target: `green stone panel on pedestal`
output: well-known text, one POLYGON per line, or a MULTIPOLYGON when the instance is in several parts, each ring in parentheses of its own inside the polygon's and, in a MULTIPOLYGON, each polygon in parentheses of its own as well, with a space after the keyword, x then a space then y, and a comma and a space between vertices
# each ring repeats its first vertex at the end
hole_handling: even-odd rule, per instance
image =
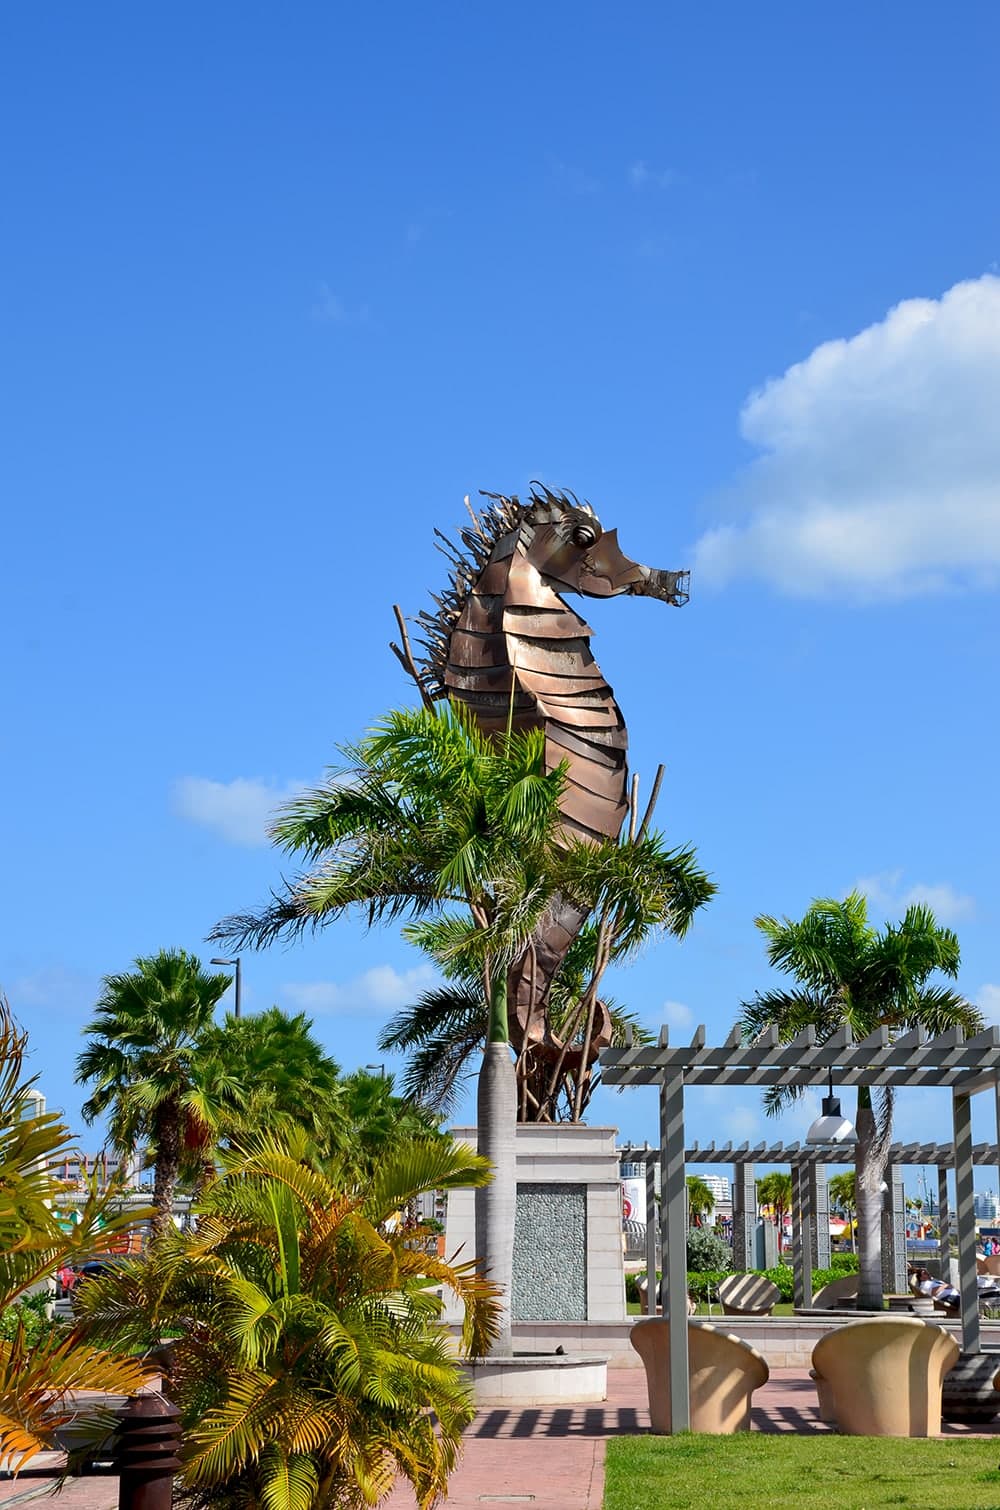
POLYGON ((583 1184, 557 1183, 518 1183, 517 1192, 512 1296, 513 1316, 516 1321, 584 1321, 587 1317, 587 1248, 586 1189, 583 1184))

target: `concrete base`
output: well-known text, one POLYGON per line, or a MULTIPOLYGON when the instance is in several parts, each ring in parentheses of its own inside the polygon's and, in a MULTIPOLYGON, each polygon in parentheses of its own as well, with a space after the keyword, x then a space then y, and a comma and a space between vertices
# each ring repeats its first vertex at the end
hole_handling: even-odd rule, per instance
POLYGON ((607 1357, 521 1353, 507 1358, 489 1357, 465 1360, 463 1369, 472 1382, 476 1406, 481 1409, 499 1405, 516 1407, 598 1402, 607 1399, 607 1357))
MULTIPOLYGON (((763 1353, 771 1369, 794 1369, 808 1375, 813 1347, 826 1332, 873 1313, 829 1312, 823 1317, 722 1317, 720 1308, 713 1306, 713 1315, 700 1318, 744 1339, 763 1353)), ((643 1317, 631 1316, 624 1323, 591 1323, 526 1322, 513 1324, 513 1341, 516 1355, 535 1353, 552 1354, 561 1345, 568 1356, 605 1357, 610 1368, 642 1368, 642 1363, 629 1341, 632 1326, 643 1317)), ((983 1322, 982 1343, 984 1350, 1000 1351, 1000 1323, 983 1322)), ((961 1325, 939 1314, 933 1317, 934 1324, 942 1324, 961 1344, 961 1325)), ((458 1327, 451 1329, 457 1341, 458 1327)))

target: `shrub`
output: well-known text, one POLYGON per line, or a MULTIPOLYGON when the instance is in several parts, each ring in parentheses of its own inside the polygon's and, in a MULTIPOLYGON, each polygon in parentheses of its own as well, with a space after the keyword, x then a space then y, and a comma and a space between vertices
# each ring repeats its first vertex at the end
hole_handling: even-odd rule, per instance
POLYGON ((58 1327, 58 1323, 49 1320, 37 1307, 22 1301, 0 1310, 0 1341, 13 1343, 19 1328, 23 1328, 23 1338, 27 1346, 32 1347, 42 1338, 48 1335, 58 1327))
POLYGON ((731 1266, 731 1250, 729 1244, 711 1230, 704 1228, 693 1228, 687 1234, 687 1270, 699 1273, 709 1271, 728 1270, 731 1266))
POLYGON ((842 1252, 831 1254, 831 1269, 835 1271, 838 1277, 845 1274, 857 1273, 859 1268, 858 1254, 850 1252, 842 1252))
POLYGON ((697 1301, 704 1303, 718 1301, 718 1286, 731 1270, 728 1269, 720 1270, 688 1271, 687 1278, 688 1291, 697 1301))

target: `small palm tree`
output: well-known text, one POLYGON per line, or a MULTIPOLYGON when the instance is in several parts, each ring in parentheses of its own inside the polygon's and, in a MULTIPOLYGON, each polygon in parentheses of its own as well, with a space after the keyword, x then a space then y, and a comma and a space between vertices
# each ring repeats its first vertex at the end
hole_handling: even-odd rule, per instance
POLYGON ((199 1056, 199 1048, 218 1002, 230 984, 229 975, 204 973, 198 959, 182 950, 164 950, 154 956, 137 958, 134 970, 105 978, 94 1018, 84 1029, 90 1040, 76 1062, 76 1081, 94 1086, 82 1110, 88 1122, 107 1112, 112 1144, 126 1157, 148 1143, 155 1159, 154 1230, 160 1233, 171 1221, 174 1191, 183 1162, 202 1164, 215 1143, 219 1108, 240 1091, 237 1083, 220 1067, 215 1075, 199 1056))
POLYGON ((700 1176, 688 1176, 686 1180, 688 1210, 692 1225, 700 1226, 704 1218, 711 1213, 715 1205, 715 1196, 710 1186, 700 1176))
POLYGON ((843 1215, 848 1224, 850 1236, 850 1245, 852 1253, 856 1250, 855 1235, 856 1201, 856 1172, 852 1170, 831 1177, 828 1183, 828 1190, 830 1202, 834 1210, 843 1215))
MULTIPOLYGON (((794 988, 764 992, 742 1006, 740 1025, 746 1041, 773 1024, 784 1043, 811 1025, 822 1043, 845 1023, 859 1040, 882 1026, 897 1034, 921 1026, 933 1035, 957 1026, 970 1035, 984 1026, 980 1011, 956 992, 932 980, 936 973, 955 979, 961 954, 954 932, 939 926, 928 906, 911 905, 901 922, 878 931, 868 922, 866 897, 855 891, 843 900, 815 900, 801 921, 762 916, 755 923, 766 939, 770 965, 795 978, 794 988)), ((858 1086, 856 1162, 859 1257, 859 1308, 880 1309, 883 1301, 881 1267, 881 1186, 891 1140, 893 1099, 890 1087, 881 1090, 873 1105, 870 1087, 858 1086)), ((764 1097, 767 1114, 777 1114, 802 1088, 774 1086, 764 1097)))
POLYGON ((756 1181, 756 1193, 758 1205, 762 1208, 769 1210, 777 1229, 779 1254, 782 1250, 785 1222, 792 1208, 792 1179, 790 1174, 779 1171, 773 1171, 756 1181))
MULTIPOLYGON (((0 994, 0 1311, 15 1306, 59 1267, 104 1253, 144 1212, 123 1216, 115 1211, 118 1193, 114 1187, 99 1192, 95 1181, 71 1230, 63 1230, 57 1215, 57 1202, 66 1189, 52 1174, 52 1168, 76 1150, 67 1129, 55 1113, 38 1114, 22 1070, 27 1037, 17 1028, 5 999, 0 994)), ((19 1318, 12 1336, 0 1337, 0 1464, 18 1470, 40 1451, 56 1448, 59 1433, 72 1421, 81 1446, 98 1444, 109 1433, 115 1418, 105 1405, 86 1402, 104 1393, 132 1394, 145 1383, 149 1375, 138 1360, 116 1357, 84 1341, 78 1328, 44 1328, 33 1342, 24 1316, 19 1318)))
POLYGON ((488 1351, 497 1316, 493 1288, 466 1264, 455 1267, 430 1255, 398 1215, 423 1190, 482 1183, 490 1174, 486 1162, 449 1139, 407 1140, 390 1149, 368 1180, 349 1189, 305 1160, 301 1133, 285 1141, 263 1136, 239 1154, 204 1196, 196 1234, 167 1233, 143 1260, 88 1282, 80 1302, 87 1333, 104 1344, 137 1349, 172 1331, 171 1395, 182 1411, 184 1483, 188 1504, 227 1510, 259 1505, 287 1510, 325 1510, 374 1504, 388 1493, 398 1472, 408 1477, 423 1510, 442 1494, 474 1407, 440 1314, 439 1286, 449 1286, 464 1304, 463 1349, 479 1354, 488 1351))

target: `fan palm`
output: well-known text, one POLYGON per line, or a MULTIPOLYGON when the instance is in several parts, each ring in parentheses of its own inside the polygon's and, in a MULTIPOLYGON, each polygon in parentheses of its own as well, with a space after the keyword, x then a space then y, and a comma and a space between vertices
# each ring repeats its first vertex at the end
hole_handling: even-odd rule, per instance
POLYGON ((154 1229, 159 1233, 171 1220, 173 1193, 184 1160, 201 1164, 216 1140, 217 1107, 239 1094, 239 1084, 220 1067, 215 1074, 199 1058, 199 1046, 218 1002, 230 984, 228 975, 204 973, 198 959, 182 950, 164 950, 154 956, 138 958, 132 971, 106 977, 93 1020, 83 1029, 90 1039, 77 1060, 76 1081, 94 1086, 82 1109, 87 1122, 108 1112, 110 1137, 115 1147, 128 1157, 145 1143, 151 1144, 155 1160, 154 1229))
POLYGON ((439 1286, 448 1285, 464 1304, 463 1348, 485 1353, 496 1325, 493 1288, 467 1265, 449 1265, 425 1252, 420 1231, 400 1224, 397 1215, 422 1190, 480 1183, 489 1176, 486 1162, 449 1139, 410 1140, 387 1151, 369 1180, 351 1190, 303 1160, 302 1134, 283 1140, 265 1135, 237 1154, 203 1199, 196 1234, 166 1233, 147 1258, 88 1282, 80 1301, 83 1323, 96 1341, 137 1349, 168 1332, 181 1333, 172 1347, 171 1392, 183 1413, 183 1480, 191 1503, 219 1510, 261 1505, 270 1510, 315 1510, 372 1505, 387 1494, 398 1471, 411 1480, 419 1507, 429 1507, 443 1491, 474 1408, 440 1313, 439 1286))
POLYGON ((320 1153, 329 1153, 351 1139, 350 1117, 344 1105, 345 1085, 338 1066, 312 1033, 312 1021, 304 1014, 291 1015, 274 1006, 264 1011, 238 1018, 229 1014, 220 1025, 211 1021, 199 1035, 193 1062, 196 1086, 206 1086, 205 1104, 195 1103, 201 1120, 214 1126, 217 1142, 225 1143, 251 1130, 289 1126, 303 1127, 320 1153))
MULTIPOLYGON (((0 1311, 13 1307, 59 1268, 106 1251, 145 1211, 123 1216, 115 1210, 118 1190, 97 1191, 96 1181, 79 1210, 79 1221, 67 1231, 59 1222, 56 1203, 67 1188, 53 1177, 52 1168, 74 1151, 68 1130, 55 1113, 38 1114, 30 1092, 31 1081, 22 1079, 26 1037, 15 1024, 5 999, 0 995, 0 1311)), ((0 1465, 22 1468, 37 1452, 55 1447, 58 1432, 72 1422, 80 1444, 96 1445, 110 1430, 114 1420, 106 1408, 81 1405, 80 1393, 133 1394, 149 1377, 139 1361, 116 1357, 84 1341, 76 1326, 60 1331, 45 1327, 33 1342, 25 1318, 19 1317, 12 1335, 0 1338, 0 1465)))
MULTIPOLYGON (((921 1026, 933 1035, 955 1026, 974 1034, 984 1023, 978 1009, 953 990, 932 980, 937 972, 955 979, 961 958, 956 934, 938 925, 928 906, 911 905, 901 922, 878 931, 868 921, 866 897, 854 891, 842 901, 827 899, 815 900, 800 922, 761 915, 755 922, 766 939, 769 963, 796 980, 795 989, 766 991, 743 1005, 739 1024, 747 1041, 774 1024, 782 1041, 792 1040, 805 1026, 813 1026, 821 1043, 845 1023, 859 1040, 883 1025, 895 1033, 921 1026)), ((882 1308, 881 1247, 881 1185, 891 1139, 892 1092, 883 1088, 874 1105, 870 1087, 858 1086, 856 1159, 859 1263, 859 1308, 882 1308)), ((767 1113, 776 1114, 802 1088, 774 1087, 764 1095, 767 1113)))

